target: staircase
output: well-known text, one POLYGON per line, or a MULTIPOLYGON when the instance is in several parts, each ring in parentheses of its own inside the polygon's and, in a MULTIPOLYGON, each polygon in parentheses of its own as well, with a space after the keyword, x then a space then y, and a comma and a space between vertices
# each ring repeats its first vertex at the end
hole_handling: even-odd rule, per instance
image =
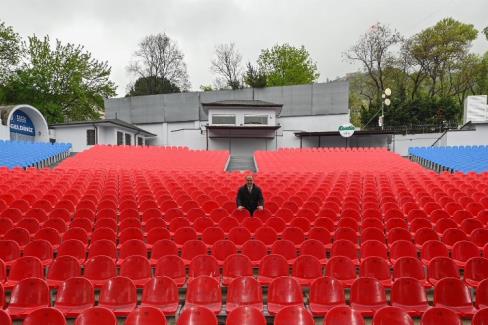
POLYGON ((255 167, 253 156, 231 156, 228 164, 227 169, 228 172, 233 171, 248 170, 254 172, 256 171, 256 165, 255 167))

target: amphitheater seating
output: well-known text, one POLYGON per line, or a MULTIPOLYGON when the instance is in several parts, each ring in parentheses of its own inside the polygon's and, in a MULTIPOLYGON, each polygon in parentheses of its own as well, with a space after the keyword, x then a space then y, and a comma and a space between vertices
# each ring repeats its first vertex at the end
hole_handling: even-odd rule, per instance
MULTIPOLYGON (((67 318, 77 318, 77 324, 90 324, 91 317, 97 317, 97 324, 112 324, 116 316, 136 322, 143 316, 162 320, 159 312, 144 314, 139 308, 154 307, 167 318, 175 317, 178 324, 191 324, 191 318, 208 317, 207 325, 226 317, 228 324, 240 318, 244 309, 256 319, 273 318, 275 323, 299 317, 306 323, 312 315, 327 324, 361 324, 389 305, 395 307, 395 315, 409 322, 404 313, 427 324, 444 318, 473 319, 488 303, 487 243, 488 209, 488 174, 436 174, 391 153, 378 149, 346 151, 337 149, 303 151, 311 170, 306 169, 299 150, 285 150, 258 158, 270 171, 262 170, 255 177, 266 197, 265 210, 251 217, 234 213, 236 188, 243 183, 243 174, 223 173, 223 168, 185 169, 169 164, 155 168, 157 158, 144 164, 137 147, 134 153, 141 166, 117 164, 118 155, 111 156, 111 148, 101 148, 97 154, 108 166, 90 165, 90 159, 80 156, 80 169, 70 163, 55 169, 0 169, 0 260, 1 298, 16 296, 4 305, 8 318, 27 318, 33 310, 49 307, 59 310, 67 318), (36 287, 36 295, 27 301, 24 293, 27 282, 36 287), (356 158, 364 163, 358 169, 341 161, 356 158), (288 159, 297 161, 289 170, 280 169, 279 164, 288 159), (134 301, 134 291, 141 295, 134 301)), ((383 312, 376 317, 378 325, 385 322, 383 312)), ((164 149, 171 153, 188 149, 164 149)))
POLYGON ((52 144, 50 143, 13 141, 8 141, 0 140, 0 167, 4 166, 8 168, 23 167, 23 168, 30 167, 44 167, 67 157, 71 148, 71 144, 57 143, 52 144))
POLYGON ((465 172, 475 172, 480 173, 488 171, 488 146, 448 146, 446 147, 417 147, 409 148, 409 155, 412 156, 414 161, 416 161, 425 166, 437 170, 447 170, 465 172))

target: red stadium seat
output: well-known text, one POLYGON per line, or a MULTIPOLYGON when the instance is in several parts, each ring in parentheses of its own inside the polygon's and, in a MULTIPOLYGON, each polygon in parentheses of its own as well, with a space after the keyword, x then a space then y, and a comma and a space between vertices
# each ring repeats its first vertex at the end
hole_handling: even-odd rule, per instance
POLYGON ((135 309, 137 302, 137 298, 136 287, 130 279, 122 276, 117 276, 108 280, 100 289, 100 296, 98 306, 112 310, 116 316, 127 316, 131 311, 135 309))
POLYGON ((488 308, 487 308, 477 311, 473 318, 472 323, 472 325, 487 325, 488 323, 488 308))
POLYGON ((340 281, 332 277, 327 276, 316 279, 312 284, 310 290, 310 309, 314 316, 320 316, 325 314, 331 309, 337 306, 345 306, 346 304, 344 292, 344 287, 340 281))
POLYGON ((178 289, 175 282, 171 278, 164 276, 156 276, 146 283, 144 287, 141 303, 141 307, 154 307, 160 310, 166 315, 174 315, 178 309, 179 303, 179 298, 178 289))
POLYGON ((117 249, 116 244, 112 241, 105 239, 101 239, 96 241, 92 242, 88 249, 88 258, 91 258, 97 256, 103 255, 107 256, 111 258, 115 261, 117 257, 117 249))
POLYGON ((67 255, 59 256, 53 261, 49 267, 47 277, 47 281, 48 285, 52 288, 57 287, 63 283, 63 282, 72 277, 76 277, 81 275, 81 266, 79 262, 75 257, 67 255))
POLYGON ((149 281, 152 276, 151 266, 146 256, 132 255, 124 259, 120 266, 120 275, 128 278, 132 281, 137 288, 141 288, 149 281))
POLYGON ((414 244, 410 241, 403 240, 399 240, 390 245, 390 260, 393 265, 399 258, 407 256, 417 258, 417 250, 414 244))
POLYGON ((212 311, 215 315, 220 312, 222 300, 222 296, 218 281, 211 277, 207 276, 201 276, 189 281, 187 289, 185 310, 188 308, 196 305, 205 307, 212 311))
POLYGON ((29 243, 30 239, 30 235, 29 233, 26 229, 18 227, 14 227, 7 231, 3 238, 6 240, 11 240, 16 242, 20 247, 22 249, 29 243))
POLYGON ((197 277, 202 276, 209 276, 220 280, 220 271, 219 266, 217 260, 213 256, 209 255, 200 255, 193 258, 190 264, 189 269, 189 274, 190 280, 197 277))
POLYGON ((313 281, 318 278, 322 277, 323 273, 322 267, 319 260, 315 257, 311 255, 300 255, 295 261, 292 266, 292 275, 295 280, 297 280, 300 285, 309 287, 313 281))
POLYGON ((238 254, 234 254, 227 257, 223 265, 223 277, 222 282, 224 286, 228 286, 233 280, 239 277, 246 276, 253 276, 252 264, 249 258, 245 255, 238 254))
POLYGON ((30 278, 35 278, 44 279, 44 268, 40 260, 37 257, 27 256, 17 258, 11 265, 9 274, 8 281, 5 282, 4 287, 9 289, 16 285, 19 281, 30 278))
POLYGON ((28 315, 25 319, 23 323, 25 325, 36 325, 40 324, 53 325, 66 325, 67 323, 65 318, 63 314, 58 310, 54 308, 44 307, 46 308, 41 308, 34 311, 28 315))
POLYGON ((210 227, 205 229, 202 233, 201 238, 202 236, 202 241, 209 247, 213 245, 217 241, 225 239, 225 234, 223 230, 219 227, 210 227))
POLYGON ((451 258, 447 257, 437 257, 432 259, 427 266, 427 277, 430 283, 435 286, 439 280, 449 277, 460 278, 459 274, 459 270, 456 264, 451 258))
POLYGON ((212 245, 211 251, 212 251, 211 255, 215 257, 217 261, 220 266, 223 265, 227 257, 237 253, 237 248, 235 244, 231 241, 229 240, 220 240, 216 242, 212 245))
POLYGON ((178 287, 182 287, 186 281, 186 275, 185 264, 183 260, 179 256, 175 255, 167 255, 160 258, 159 259, 156 265, 155 275, 160 277, 165 276, 171 278, 175 282, 178 287))
POLYGON ((361 245, 360 250, 361 259, 374 256, 379 257, 386 259, 388 258, 388 250, 385 244, 379 241, 375 240, 370 240, 365 242, 364 241, 361 245))
POLYGON ((93 307, 88 309, 84 311, 76 318, 75 325, 91 325, 95 324, 100 325, 117 325, 117 319, 114 313, 110 310, 106 308, 101 307, 93 307))
POLYGON ((365 323, 363 318, 360 313, 347 306, 338 306, 331 309, 326 315, 324 323, 326 325, 348 324, 349 325, 364 325, 365 323))
POLYGON ((229 241, 231 241, 239 248, 247 241, 251 239, 251 234, 247 228, 243 227, 234 227, 229 231, 227 236, 229 241))
POLYGON ((360 266, 360 277, 368 277, 375 278, 380 281, 383 287, 390 288, 392 285, 392 283, 390 271, 390 267, 386 259, 376 256, 371 256, 362 260, 360 266))
POLYGON ((58 289, 55 303, 55 307, 63 313, 66 317, 70 318, 75 317, 86 310, 94 306, 94 296, 95 294, 93 286, 87 278, 79 277, 72 277, 61 283, 58 289))
POLYGON ((0 259, 4 261, 7 265, 11 265, 16 259, 20 257, 21 253, 21 251, 20 247, 16 241, 12 240, 0 240, 0 259))
POLYGON ((435 307, 430 309, 424 313, 421 319, 421 325, 436 325, 440 324, 447 325, 461 325, 462 323, 459 317, 456 313, 449 309, 441 307, 435 307))
POLYGON ((86 253, 84 244, 81 241, 74 239, 65 241, 59 246, 57 255, 58 257, 63 256, 71 256, 77 259, 80 264, 84 263, 84 262, 86 258, 86 253))
POLYGON ((470 240, 474 243, 479 247, 481 248, 485 246, 488 242, 488 229, 483 229, 476 229, 472 231, 470 236, 470 240))
POLYGON ((218 323, 217 319, 213 311, 201 306, 190 306, 192 307, 185 308, 178 319, 175 325, 197 325, 201 324, 210 325, 217 325, 218 323))
POLYGON ((208 251, 207 247, 202 241, 198 240, 190 240, 183 245, 181 252, 181 256, 186 266, 190 264, 192 259, 197 256, 200 255, 207 255, 208 251))
POLYGON ((480 251, 478 246, 470 241, 463 241, 465 240, 456 242, 453 246, 451 256, 455 262, 460 268, 464 268, 465 265, 468 260, 473 257, 480 257, 480 251))
POLYGON ((271 253, 283 256, 288 262, 290 265, 293 264, 297 256, 297 251, 296 247, 294 243, 288 240, 278 240, 272 245, 271 249, 271 253))
POLYGON ((315 323, 313 317, 309 311, 302 306, 293 305, 291 306, 285 307, 276 313, 274 325, 285 325, 289 324, 300 325, 314 325, 315 323))
POLYGON ((474 257, 469 259, 466 263, 464 270, 464 280, 467 285, 471 287, 476 288, 479 284, 479 283, 485 279, 488 279, 488 259, 485 257, 474 257))
POLYGON ((270 248, 273 243, 277 240, 277 234, 274 228, 267 226, 263 226, 256 229, 256 230, 254 235, 255 239, 260 241, 264 243, 266 246, 270 248))
POLYGON ((448 249, 452 249, 453 245, 458 242, 461 241, 466 240, 468 239, 466 234, 460 229, 456 228, 451 228, 446 230, 445 230, 442 236, 442 242, 446 245, 448 249))
POLYGON ((266 286, 270 284, 273 279, 283 276, 289 276, 289 266, 285 258, 281 255, 277 255, 271 254, 273 255, 267 255, 262 259, 259 267, 259 271, 258 280, 260 284, 266 286))
POLYGON ((12 319, 22 319, 36 310, 41 308, 50 306, 50 298, 48 285, 44 280, 37 278, 27 278, 18 282, 13 289, 8 307, 6 310, 12 319))
POLYGON ((372 325, 388 325, 392 324, 399 325, 413 325, 414 323, 413 319, 406 312, 399 308, 392 306, 387 306, 377 311, 374 315, 372 325))
POLYGON ((116 275, 116 266, 114 261, 110 257, 101 255, 87 259, 85 264, 84 271, 84 276, 97 288, 102 287, 108 280, 116 275))
POLYGON ((442 242, 435 240, 429 240, 422 245, 421 253, 420 255, 421 259, 424 264, 428 264, 433 258, 438 257, 447 257, 449 256, 449 252, 447 248, 442 242))
POLYGON ((126 320, 125 325, 144 325, 148 324, 155 325, 166 325, 167 323, 165 316, 159 309, 150 306, 141 307, 136 309, 129 313, 126 320))
POLYGON ((404 277, 411 277, 416 279, 425 287, 430 287, 432 286, 426 279, 425 269, 423 264, 415 257, 403 257, 398 259, 395 263, 393 267, 393 278, 398 279, 404 277))
POLYGON ((117 263, 120 265, 124 260, 126 258, 133 255, 142 256, 147 258, 148 252, 147 253, 147 248, 144 242, 138 239, 132 239, 125 241, 121 246, 120 244, 119 254, 119 258, 117 263))
POLYGON ((326 275, 333 277, 339 280, 343 285, 345 287, 349 288, 356 279, 356 271, 354 263, 348 257, 342 256, 331 257, 326 266, 326 275))
POLYGON ((401 308, 413 317, 421 316, 424 312, 430 308, 424 288, 420 282, 417 279, 409 277, 403 277, 395 280, 392 287, 391 294, 391 302, 392 306, 401 308))
POLYGON ((242 248, 242 254, 247 256, 250 259, 253 266, 258 266, 261 262, 262 259, 267 255, 267 251, 266 247, 264 243, 258 240, 250 240, 245 243, 244 244, 242 248))
MULTIPOLYGON (((268 293, 268 310, 271 315, 275 315, 279 312, 284 308, 288 306, 303 306, 303 296, 301 287, 297 281, 290 277, 286 276, 282 276, 274 279, 269 286, 268 293)), ((275 323, 276 325, 276 318, 275 323)))
POLYGON ((92 234, 91 239, 92 243, 96 241, 103 240, 108 240, 113 242, 116 243, 117 239, 117 235, 113 229, 105 227, 100 227, 102 228, 97 228, 92 234))
POLYGON ((358 254, 358 252, 355 244, 348 240, 336 240, 333 244, 331 250, 331 255, 332 257, 339 256, 344 256, 350 259, 355 265, 359 265, 358 254))
POLYGON ((353 282, 351 289, 351 307, 355 310, 361 313, 364 317, 369 317, 373 316, 374 312, 388 305, 387 304, 385 290, 380 281, 374 278, 363 277, 358 279, 353 282))
POLYGON ((250 306, 256 308, 261 311, 263 308, 263 300, 261 287, 257 281, 251 276, 242 276, 234 279, 230 284, 227 293, 227 302, 226 307, 227 313, 233 312, 233 310, 242 306, 250 306))
POLYGON ((150 261, 152 265, 156 265, 156 264, 161 257, 169 255, 178 255, 178 249, 175 243, 172 241, 168 239, 161 239, 154 243, 152 248, 151 257, 150 261))
POLYGON ((227 316, 226 325, 266 325, 266 320, 262 312, 258 309, 254 307, 250 306, 242 306, 237 308, 236 308, 230 312, 227 316))
POLYGON ((453 310, 462 318, 472 318, 476 310, 473 306, 468 288, 464 284, 462 280, 455 278, 443 278, 435 285, 434 294, 434 305, 437 307, 444 307, 453 310))

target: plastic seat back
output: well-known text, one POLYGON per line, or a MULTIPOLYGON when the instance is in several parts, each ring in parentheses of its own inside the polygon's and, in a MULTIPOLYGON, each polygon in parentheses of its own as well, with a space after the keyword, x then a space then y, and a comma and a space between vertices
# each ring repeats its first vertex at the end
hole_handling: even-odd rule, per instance
POLYGON ((75 325, 91 325, 95 324, 100 325, 117 325, 117 319, 114 313, 110 310, 106 308, 102 307, 92 307, 83 312, 76 318, 75 325))
POLYGON ((75 257, 67 255, 57 257, 54 261, 53 261, 49 267, 47 276, 47 280, 61 281, 65 281, 72 277, 80 276, 81 272, 81 266, 79 262, 75 257))
POLYGON ((464 307, 469 307, 469 309, 475 309, 472 305, 471 296, 468 289, 465 285, 462 280, 455 278, 446 278, 439 280, 435 287, 434 294, 434 305, 440 304, 441 305, 455 308, 464 307))
POLYGON ((428 310, 422 315, 421 322, 422 325, 437 325, 441 324, 446 325, 461 325, 462 323, 458 315, 453 311, 449 309, 441 307, 433 307, 428 310))
POLYGON ((185 265, 183 261, 179 256, 175 255, 168 255, 161 257, 158 261, 156 265, 155 276, 166 276, 173 279, 179 279, 184 282, 186 276, 185 265))
POLYGON ((46 308, 41 308, 34 311, 28 315, 25 319, 23 323, 25 325, 37 325, 41 324, 48 325, 66 325, 67 323, 64 315, 58 310, 54 308, 44 307, 46 308))
POLYGON ((147 250, 146 246, 144 242, 138 239, 130 239, 126 241, 120 246, 119 257, 122 260, 130 256, 136 255, 146 257, 147 259, 147 250))
POLYGON ((309 255, 300 255, 295 261, 292 266, 292 276, 299 279, 300 284, 302 280, 307 280, 307 284, 310 284, 312 280, 316 279, 321 277, 323 273, 322 268, 320 262, 316 257, 309 255))
POLYGON ((144 325, 148 324, 155 325, 166 325, 167 323, 165 316, 162 311, 156 308, 148 306, 139 307, 128 314, 125 324, 128 325, 144 325))
POLYGON ((200 276, 204 275, 213 277, 217 278, 220 277, 220 270, 217 261, 213 256, 209 255, 200 255, 193 258, 190 264, 189 271, 189 275, 194 278, 200 276))
POLYGON ((132 255, 125 258, 121 264, 120 269, 120 275, 126 277, 130 279, 138 286, 146 280, 148 280, 152 277, 152 273, 151 266, 147 258, 143 256, 137 255, 132 255))
POLYGON ((12 320, 8 313, 5 310, 1 309, 0 310, 0 324, 7 325, 12 325, 12 320))
POLYGON ((258 309, 254 307, 248 306, 241 306, 231 311, 227 316, 226 325, 267 325, 266 320, 262 312, 258 309))
POLYGON ((303 304, 303 297, 302 290, 298 282, 292 278, 287 276, 282 276, 274 279, 271 283, 268 290, 268 308, 272 309, 270 305, 274 304, 283 305, 281 306, 290 305, 299 305, 303 304))
POLYGON ((385 290, 381 284, 378 279, 366 277, 362 277, 355 280, 352 285, 351 292, 351 304, 356 304, 370 306, 379 305, 383 304, 386 305, 386 297, 385 290))
POLYGON ((75 257, 78 261, 82 262, 85 260, 86 256, 86 251, 83 242, 80 241, 75 239, 65 241, 59 246, 58 251, 58 257, 63 256, 70 256, 75 257))
POLYGON ((55 307, 60 310, 69 317, 77 316, 80 313, 94 306, 94 294, 95 296, 94 288, 90 281, 83 277, 71 277, 65 281, 59 286, 56 297, 55 307))
POLYGON ((292 241, 288 240, 278 240, 272 245, 271 249, 271 253, 276 255, 280 255, 284 257, 285 259, 291 263, 297 256, 297 251, 295 245, 292 241))
MULTIPOLYGON (((326 275, 333 277, 342 281, 350 281, 349 287, 351 283, 352 285, 352 280, 356 280, 356 270, 354 264, 349 257, 341 256, 336 256, 331 258, 328 262, 326 266, 326 275)), ((345 284, 347 283, 342 282, 345 284)))
POLYGON ((88 258, 91 258, 95 256, 105 255, 115 260, 117 256, 117 249, 116 244, 112 241, 106 239, 102 239, 91 243, 91 244, 88 249, 88 258))
POLYGON ((251 276, 242 276, 234 279, 230 284, 227 293, 227 311, 231 311, 239 306, 252 305, 262 309, 263 300, 261 287, 259 283, 251 276))
POLYGON ((338 306, 331 309, 326 315, 324 323, 326 325, 336 325, 340 324, 357 325, 364 325, 365 323, 363 318, 360 313, 347 306, 338 306))
POLYGON ((340 281, 332 277, 327 276, 316 279, 312 284, 310 290, 310 306, 315 315, 315 308, 318 312, 324 310, 320 307, 326 306, 325 311, 335 306, 340 305, 345 305, 345 301, 344 288, 340 281))
POLYGON ((105 306, 116 310, 122 307, 134 309, 137 303, 137 297, 136 288, 132 281, 128 278, 123 276, 115 276, 107 281, 102 287, 100 291, 99 306, 105 306))
POLYGON ((182 250, 181 257, 185 260, 190 261, 195 257, 199 255, 206 255, 208 251, 206 244, 199 240, 194 239, 196 240, 191 240, 187 242, 183 245, 182 250))
POLYGON ((403 277, 395 280, 392 287, 390 300, 393 306, 401 306, 405 308, 411 307, 414 311, 419 310, 418 307, 423 306, 426 310, 428 307, 428 302, 424 287, 421 284, 417 279, 409 277, 403 277))
POLYGON ((226 282, 226 278, 235 278, 243 276, 253 276, 252 264, 250 260, 247 256, 239 254, 234 254, 229 256, 225 260, 223 267, 223 271, 224 283, 228 284, 226 282))
POLYGON ((7 263, 11 263, 15 260, 20 257, 21 253, 20 247, 18 243, 16 241, 12 240, 0 240, 0 259, 7 263))
POLYGON ((436 257, 430 261, 427 267, 427 273, 429 281, 434 285, 438 280, 449 277, 460 278, 459 270, 455 263, 451 258, 447 257, 436 257))
POLYGON ((472 321, 472 325, 488 325, 488 308, 484 308, 486 309, 479 310, 474 316, 472 321))
POLYGON ((23 256, 15 260, 11 267, 9 275, 9 281, 18 281, 29 278, 35 278, 44 279, 44 269, 41 262, 37 257, 29 256, 23 256))
POLYGON ((413 319, 409 315, 409 314, 400 308, 391 306, 387 306, 380 309, 374 315, 372 325, 389 325, 393 324, 398 325, 413 325, 414 323, 413 319))
POLYGON ((289 306, 282 309, 276 314, 274 325, 286 325, 290 324, 299 325, 314 325, 315 323, 314 319, 311 313, 303 306, 298 306, 289 306))
POLYGON ((220 308, 222 298, 221 291, 218 281, 211 277, 203 275, 193 279, 188 284, 186 299, 187 303, 194 305, 212 306, 218 306, 218 311, 220 308))
POLYGON ((107 280, 115 276, 116 276, 116 266, 114 261, 108 256, 101 255, 97 256, 91 258, 87 260, 84 270, 84 276, 98 285, 98 284, 103 283, 107 280))
POLYGON ((7 311, 13 318, 21 318, 32 311, 40 307, 46 307, 50 306, 50 297, 48 285, 44 280, 37 278, 27 278, 20 281, 15 286, 11 294, 10 301, 7 311))
POLYGON ((390 267, 386 260, 380 257, 374 256, 363 259, 360 265, 360 277, 370 277, 375 278, 381 281, 384 280, 388 280, 391 278, 390 271, 390 267))
POLYGON ((190 306, 192 307, 185 308, 178 319, 175 325, 203 325, 201 324, 210 325, 217 325, 218 323, 217 319, 215 315, 212 311, 207 308, 200 306, 190 306))
POLYGON ((166 314, 174 314, 178 308, 179 300, 179 296, 178 289, 176 284, 171 278, 164 276, 156 276, 150 279, 144 286, 141 302, 143 304, 140 306, 152 306, 157 308, 162 311, 166 314))

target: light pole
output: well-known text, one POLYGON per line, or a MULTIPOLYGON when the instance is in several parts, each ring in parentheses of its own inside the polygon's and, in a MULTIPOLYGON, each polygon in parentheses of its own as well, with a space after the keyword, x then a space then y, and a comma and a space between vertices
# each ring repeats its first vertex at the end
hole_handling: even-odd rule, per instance
POLYGON ((390 88, 386 88, 383 92, 382 94, 381 109, 381 115, 379 118, 378 123, 382 130, 384 129, 384 106, 390 106, 391 102, 392 101, 388 98, 390 97, 392 93, 390 88))

